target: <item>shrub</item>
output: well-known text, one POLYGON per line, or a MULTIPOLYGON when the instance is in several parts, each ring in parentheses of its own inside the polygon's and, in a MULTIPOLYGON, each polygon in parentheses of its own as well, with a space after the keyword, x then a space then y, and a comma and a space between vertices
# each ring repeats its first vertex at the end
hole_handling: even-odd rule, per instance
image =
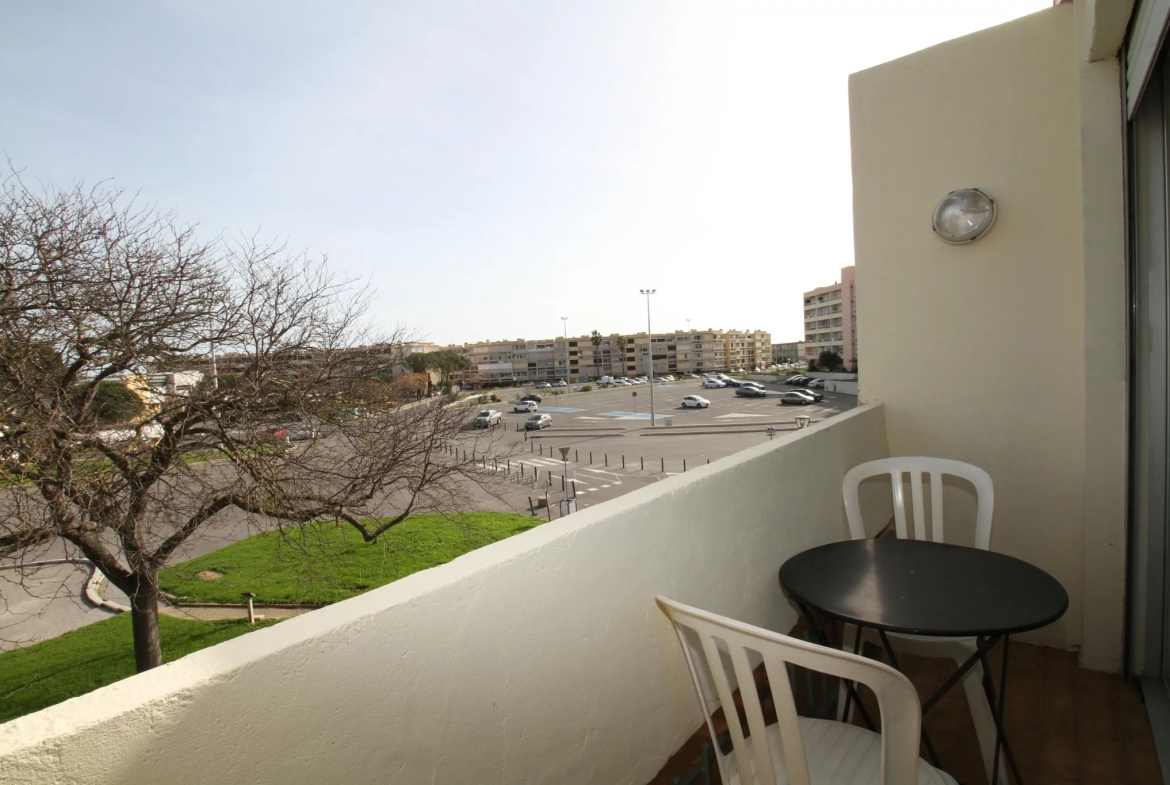
POLYGON ((593 386, 590 384, 586 384, 580 388, 581 393, 582 392, 588 392, 593 390, 593 386))
POLYGON ((490 394, 490 400, 493 402, 500 402, 501 398, 495 393, 490 394))
POLYGON ((121 423, 133 419, 142 413, 144 409, 144 404, 141 398, 133 391, 129 389, 122 383, 113 381, 104 381, 99 384, 93 400, 92 412, 99 421, 106 423, 121 423))

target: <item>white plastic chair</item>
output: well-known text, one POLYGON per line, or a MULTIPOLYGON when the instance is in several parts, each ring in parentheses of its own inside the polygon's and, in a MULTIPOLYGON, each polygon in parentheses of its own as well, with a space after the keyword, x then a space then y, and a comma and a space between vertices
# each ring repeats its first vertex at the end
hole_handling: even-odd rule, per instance
MULTIPOLYGON (((943 476, 949 475, 965 480, 975 487, 977 507, 973 547, 989 550, 994 502, 993 482, 989 474, 978 466, 954 460, 929 457, 894 457, 864 463, 851 469, 843 479, 843 495, 851 539, 865 539, 866 535, 859 502, 859 486, 865 479, 887 475, 891 479, 896 537, 944 542, 943 476), (905 475, 909 475, 911 506, 906 505, 905 475), (925 504, 928 497, 930 502, 929 528, 925 504)), ((989 780, 993 765, 996 730, 993 716, 982 686, 983 668, 977 663, 964 678, 963 683, 989 780)), ((961 665, 976 651, 977 641, 973 638, 950 638, 889 634, 890 643, 896 651, 930 657, 946 657, 961 665)), ((856 640, 856 628, 846 624, 843 636, 843 650, 851 651, 856 640)), ((867 630, 861 645, 868 641, 881 646, 879 638, 872 630, 867 630)), ((1000 782, 1008 782, 1006 765, 1001 759, 1000 782)), ((839 707, 844 708, 844 689, 839 694, 839 707)))
POLYGON ((810 643, 687 606, 659 596, 657 602, 673 623, 683 649, 712 739, 717 739, 712 715, 723 706, 734 749, 727 756, 714 744, 722 782, 731 785, 955 785, 954 779, 918 758, 921 720, 917 691, 903 675, 882 663, 810 643), (787 665, 791 664, 868 685, 876 695, 881 719, 881 734, 845 723, 797 716, 787 665), (766 727, 751 664, 753 656, 765 666, 778 721, 766 727), (732 696, 738 684, 751 736, 745 739, 732 696), (698 648, 687 638, 687 629, 699 640, 698 648))

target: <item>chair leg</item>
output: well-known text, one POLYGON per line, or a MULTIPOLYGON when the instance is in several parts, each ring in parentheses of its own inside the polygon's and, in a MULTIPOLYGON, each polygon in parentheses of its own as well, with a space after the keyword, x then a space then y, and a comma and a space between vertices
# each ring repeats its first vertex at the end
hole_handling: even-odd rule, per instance
MULTIPOLYGON (((988 780, 991 779, 996 738, 996 724, 982 684, 985 674, 981 665, 977 664, 963 678, 963 686, 970 709, 988 780)), ((1011 783, 1008 773, 1008 768, 1005 758, 1001 753, 999 783, 1011 783)), ((965 661, 956 657, 956 662, 960 665, 965 661)))

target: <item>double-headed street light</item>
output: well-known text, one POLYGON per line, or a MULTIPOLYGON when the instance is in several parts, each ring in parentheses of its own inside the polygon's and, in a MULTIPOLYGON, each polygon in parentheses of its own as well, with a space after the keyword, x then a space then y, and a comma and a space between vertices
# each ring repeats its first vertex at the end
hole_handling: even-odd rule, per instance
POLYGON ((650 374, 650 402, 651 428, 656 425, 654 394, 654 390, 655 380, 653 362, 653 343, 650 314, 650 296, 656 293, 656 289, 641 289, 640 293, 646 296, 647 306, 647 322, 648 342, 650 374))

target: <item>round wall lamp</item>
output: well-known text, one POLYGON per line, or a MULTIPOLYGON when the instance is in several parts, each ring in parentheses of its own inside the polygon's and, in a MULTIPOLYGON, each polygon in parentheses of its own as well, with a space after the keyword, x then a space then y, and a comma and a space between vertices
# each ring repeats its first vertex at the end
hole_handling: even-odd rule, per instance
POLYGON ((934 211, 932 218, 932 228, 943 241, 953 244, 963 244, 972 242, 987 233, 995 222, 997 213, 995 201, 986 193, 977 188, 953 190, 939 202, 934 211))

